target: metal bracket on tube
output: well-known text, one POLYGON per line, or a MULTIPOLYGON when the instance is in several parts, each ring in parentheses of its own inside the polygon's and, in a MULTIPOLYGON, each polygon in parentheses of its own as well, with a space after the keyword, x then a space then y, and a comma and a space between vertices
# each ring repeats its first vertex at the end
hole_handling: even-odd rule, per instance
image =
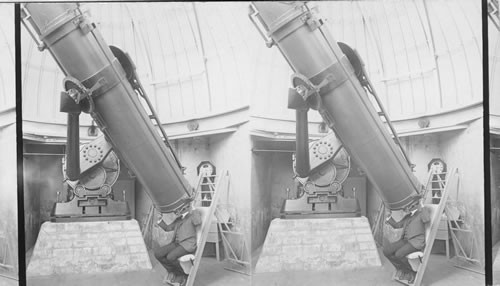
POLYGON ((31 17, 31 16, 25 8, 21 8, 21 21, 32 38, 37 46, 38 50, 41 51, 42 51, 47 47, 45 43, 44 42, 39 40, 39 39, 29 26, 27 23, 31 17))
POLYGON ((74 20, 74 24, 79 27, 84 35, 88 34, 89 33, 96 28, 96 27, 95 23, 88 21, 86 16, 84 15, 81 16, 74 20))
POLYGON ((319 95, 319 89, 305 76, 301 74, 297 73, 296 73, 291 76, 292 85, 293 87, 300 96, 306 101, 312 96, 315 95, 319 95))
POLYGON ((87 89, 82 85, 82 83, 75 78, 70 76, 66 76, 63 81, 63 85, 67 94, 78 104, 84 99, 88 97, 89 93, 87 89))
POLYGON ((311 11, 308 11, 307 13, 300 18, 311 30, 312 31, 316 30, 324 24, 324 21, 320 18, 315 17, 311 11))
POLYGON ((78 11, 80 16, 74 20, 73 24, 78 27, 79 27, 85 36, 87 34, 96 28, 96 24, 88 20, 90 14, 88 10, 84 10, 80 7, 82 7, 80 3, 77 3, 77 8, 73 11, 78 11))
POLYGON ((108 82, 107 82, 106 78, 102 77, 103 78, 99 78, 95 84, 88 90, 89 92, 89 96, 92 96, 93 92, 104 86, 106 86, 108 82))
POLYGON ((333 74, 327 74, 324 78, 318 85, 314 85, 308 78, 301 74, 296 73, 291 76, 292 85, 296 92, 302 97, 304 101, 306 101, 310 104, 312 109, 318 110, 321 106, 321 100, 320 93, 321 89, 327 85, 334 80, 333 74))
POLYGON ((266 28, 265 24, 260 20, 259 13, 255 8, 253 4, 251 4, 250 3, 248 16, 251 21, 254 25, 264 40, 266 45, 268 48, 272 47, 275 43, 273 39, 268 36, 266 31, 263 31, 263 28, 266 28), (258 23, 257 25, 257 21, 261 24, 259 25, 258 23))
POLYGON ((89 89, 84 86, 80 81, 75 78, 68 76, 63 80, 63 84, 65 89, 65 93, 74 100, 76 104, 80 104, 83 100, 87 99, 89 104, 88 108, 83 107, 83 111, 87 113, 93 113, 95 106, 92 95, 94 91, 98 89, 107 84, 106 78, 101 78, 89 89))

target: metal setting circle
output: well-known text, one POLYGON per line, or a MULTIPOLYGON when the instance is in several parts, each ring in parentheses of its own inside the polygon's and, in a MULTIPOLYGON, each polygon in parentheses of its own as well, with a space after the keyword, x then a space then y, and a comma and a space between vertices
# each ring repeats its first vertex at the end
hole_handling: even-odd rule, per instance
POLYGON ((96 163, 102 160, 104 156, 104 152, 102 147, 100 146, 95 145, 91 144, 89 144, 84 147, 82 151, 84 160, 88 161, 90 163, 96 163))
POLYGON ((314 142, 311 148, 313 155, 321 160, 325 160, 329 159, 333 156, 335 151, 334 148, 331 143, 323 141, 316 141, 318 142, 314 142))

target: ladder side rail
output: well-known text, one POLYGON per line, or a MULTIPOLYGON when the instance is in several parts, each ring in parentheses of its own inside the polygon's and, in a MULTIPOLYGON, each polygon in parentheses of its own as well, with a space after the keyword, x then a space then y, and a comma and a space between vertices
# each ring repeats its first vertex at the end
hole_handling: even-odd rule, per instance
POLYGON ((427 196, 430 189, 431 191, 432 187, 431 182, 434 172, 431 168, 428 172, 427 183, 426 181, 425 187, 422 198, 424 199, 424 203, 427 199, 427 196))

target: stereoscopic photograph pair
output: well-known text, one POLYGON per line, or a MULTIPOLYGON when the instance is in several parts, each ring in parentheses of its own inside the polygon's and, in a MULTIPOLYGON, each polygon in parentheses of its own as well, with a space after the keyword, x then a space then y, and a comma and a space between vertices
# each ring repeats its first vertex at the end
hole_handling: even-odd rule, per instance
POLYGON ((403 285, 500 285, 500 98, 500 20, 498 0, 344 0, 312 2, 101 2, 0 3, 0 158, 0 285, 403 285))

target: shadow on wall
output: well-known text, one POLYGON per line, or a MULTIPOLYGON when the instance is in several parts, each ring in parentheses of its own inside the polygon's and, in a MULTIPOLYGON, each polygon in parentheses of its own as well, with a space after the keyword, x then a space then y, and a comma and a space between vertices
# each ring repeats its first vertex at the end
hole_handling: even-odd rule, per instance
POLYGON ((0 165, 0 263, 7 267, 0 267, 0 270, 6 269, 10 273, 17 276, 18 270, 18 241, 17 210, 17 175, 16 168, 17 164, 16 151, 16 133, 15 124, 11 124, 0 128, 0 146, 3 146, 0 150, 0 158, 2 158, 0 165), (7 253, 3 251, 6 249, 7 253))
POLYGON ((472 245, 472 236, 466 232, 459 236, 463 242, 464 249, 474 249, 472 256, 480 261, 484 267, 484 226, 484 182, 483 159, 483 133, 482 118, 478 120, 471 122, 467 129, 456 132, 445 132, 441 137, 441 148, 443 156, 443 160, 447 163, 449 168, 457 167, 460 178, 460 183, 458 193, 450 193, 450 200, 456 200, 463 208, 462 217, 465 221, 466 227, 473 230, 475 240, 472 245))
POLYGON ((251 212, 251 216, 252 223, 251 228, 252 232, 251 239, 251 251, 254 251, 263 244, 266 236, 269 225, 272 219, 272 209, 271 204, 272 200, 271 179, 271 167, 272 155, 260 153, 252 153, 251 164, 251 204, 252 208, 251 212))
POLYGON ((62 196, 64 188, 63 183, 61 156, 37 155, 32 155, 24 157, 24 183, 25 227, 25 235, 26 251, 33 247, 36 241, 40 227, 42 223, 49 220, 52 208, 57 199, 57 192, 60 191, 62 196))
MULTIPOLYGON (((492 244, 494 245, 500 241, 500 198, 499 194, 498 189, 500 185, 500 154, 497 150, 492 152, 490 152, 491 182, 491 224, 492 244)), ((494 143, 492 143, 491 146, 499 146, 494 143)))
POLYGON ((18 274, 18 241, 17 214, 17 210, 8 205, 5 201, 0 206, 0 217, 5 218, 0 221, 0 270, 5 269, 9 272, 18 274))

